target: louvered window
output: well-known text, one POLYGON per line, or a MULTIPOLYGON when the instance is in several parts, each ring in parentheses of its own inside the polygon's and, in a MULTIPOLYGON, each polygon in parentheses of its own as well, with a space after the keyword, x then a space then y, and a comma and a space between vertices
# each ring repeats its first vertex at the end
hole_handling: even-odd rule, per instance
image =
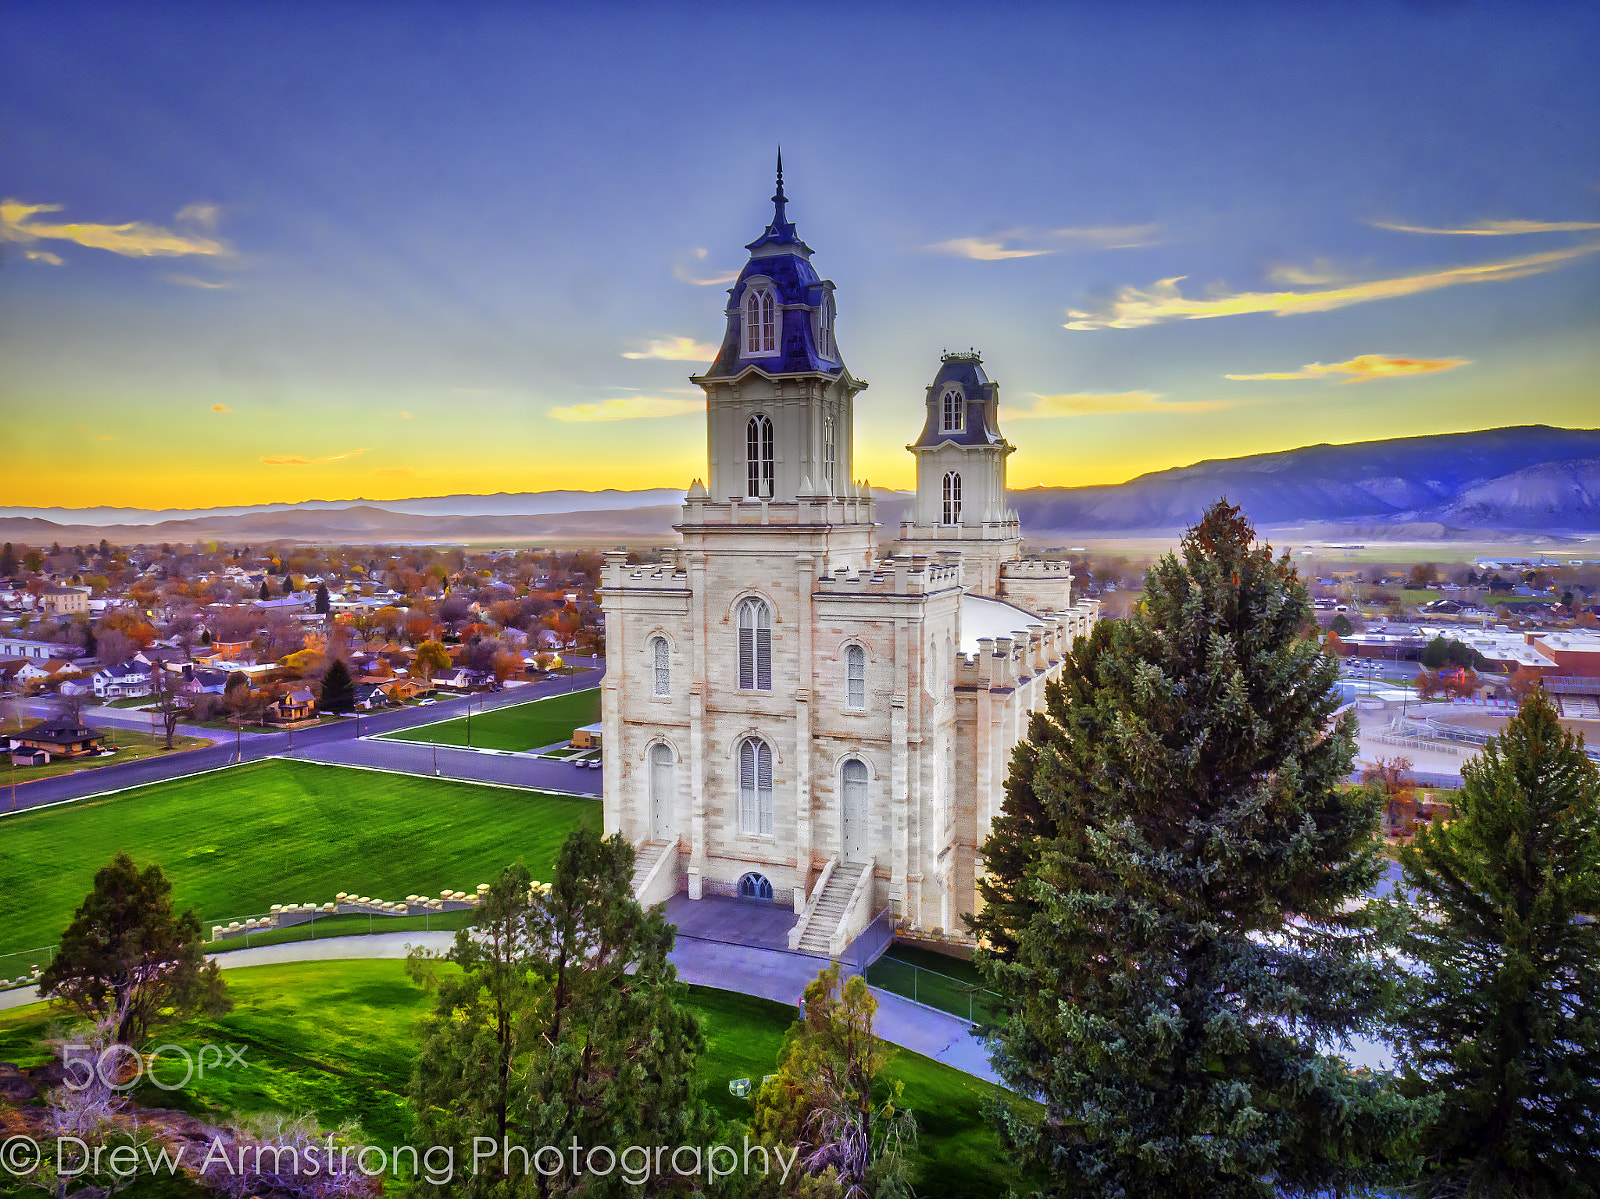
POLYGON ((653 695, 658 696, 670 696, 670 662, 668 642, 662 637, 655 637, 651 642, 653 665, 653 695))
POLYGON ((771 691, 771 611, 767 604, 751 597, 741 602, 738 611, 738 684, 741 689, 771 691))
POLYGON ((740 786, 739 795, 739 826, 741 832, 762 835, 771 835, 773 831, 772 756, 771 748, 765 741, 750 737, 741 743, 739 753, 740 786))

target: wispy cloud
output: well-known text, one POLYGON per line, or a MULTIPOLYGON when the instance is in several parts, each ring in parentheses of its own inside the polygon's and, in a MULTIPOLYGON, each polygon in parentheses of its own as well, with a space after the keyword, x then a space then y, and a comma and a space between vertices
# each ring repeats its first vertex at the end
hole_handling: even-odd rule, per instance
POLYGON ((213 413, 224 414, 232 413, 234 410, 221 402, 212 404, 210 409, 213 413))
POLYGON ((203 289, 232 289, 237 286, 233 281, 207 281, 191 275, 181 274, 167 274, 162 277, 166 281, 178 285, 203 289))
POLYGON ((1463 236, 1501 236, 1550 232, 1576 232, 1600 229, 1600 222, 1566 221, 1555 222, 1513 219, 1509 220, 1485 220, 1463 227, 1435 227, 1380 221, 1368 222, 1375 227, 1396 231, 1426 234, 1463 236))
POLYGON ((1406 296, 1461 284, 1509 280, 1542 273, 1600 250, 1600 242, 1594 242, 1496 262, 1451 268, 1312 291, 1245 292, 1192 298, 1184 296, 1177 286, 1186 276, 1178 276, 1158 281, 1147 290, 1125 286, 1103 311, 1067 310, 1072 319, 1063 325, 1070 330, 1092 330, 1106 328, 1134 328, 1174 320, 1190 320, 1256 313, 1288 314, 1326 311, 1368 301, 1406 296))
MULTIPOLYGON (((716 272, 703 278, 681 263, 673 266, 673 273, 676 278, 683 282, 699 286, 711 286, 729 283, 737 279, 740 273, 737 269, 724 272, 716 272)), ((695 247, 692 252, 695 261, 704 262, 708 256, 708 250, 702 247, 695 247)))
POLYGON ((26 259, 44 262, 49 265, 58 266, 64 265, 64 260, 60 256, 48 251, 36 250, 31 250, 23 252, 26 259))
POLYGON ((1117 393, 1071 393, 1052 395, 1034 394, 1035 403, 1029 408, 1001 410, 1001 419, 1044 419, 1075 416, 1151 412, 1181 413, 1214 411, 1234 406, 1238 401, 1228 400, 1174 401, 1165 399, 1164 394, 1145 391, 1130 391, 1117 393))
POLYGON ((0 240, 27 244, 43 239, 61 240, 130 257, 175 256, 195 255, 225 257, 234 253, 227 243, 212 236, 217 211, 213 205, 190 205, 178 213, 179 230, 138 221, 115 225, 92 223, 47 223, 35 219, 41 214, 63 211, 61 204, 26 204, 13 199, 0 201, 0 240))
POLYGON ((667 417, 702 412, 705 406, 703 399, 684 399, 655 396, 631 396, 607 399, 596 403, 579 404, 551 409, 547 415, 558 421, 570 423, 606 422, 667 417))
POLYGON ((358 448, 344 453, 314 458, 292 455, 264 455, 259 458, 260 463, 271 466, 307 466, 320 465, 347 459, 369 452, 369 448, 358 448))
POLYGON ((641 351, 627 351, 621 355, 628 359, 659 359, 677 361, 709 362, 716 356, 717 347, 707 343, 699 343, 689 337, 673 337, 665 339, 651 339, 647 350, 641 351))
POLYGON ((956 238, 922 247, 926 251, 985 261, 994 261, 1051 254, 1074 248, 1112 249, 1129 248, 1154 244, 1152 238, 1159 228, 1156 224, 1121 226, 1069 227, 1037 232, 1024 229, 1005 231, 983 236, 956 238))
POLYGON ((1346 384, 1440 372, 1471 364, 1471 360, 1447 358, 1437 359, 1409 358, 1371 354, 1358 356, 1344 362, 1328 364, 1320 363, 1307 364, 1297 371, 1254 374, 1227 374, 1226 379, 1242 381, 1320 379, 1344 375, 1338 382, 1346 384))

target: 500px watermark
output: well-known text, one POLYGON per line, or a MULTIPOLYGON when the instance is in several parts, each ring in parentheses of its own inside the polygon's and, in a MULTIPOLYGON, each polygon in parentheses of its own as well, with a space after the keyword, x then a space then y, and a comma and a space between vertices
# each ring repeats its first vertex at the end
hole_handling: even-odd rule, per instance
MULTIPOLYGON (((569 1174, 573 1180, 617 1174, 628 1186, 639 1186, 655 1178, 703 1178, 709 1183, 734 1174, 766 1176, 776 1172, 785 1181, 798 1158, 798 1149, 754 1144, 745 1136, 742 1150, 729 1144, 663 1146, 584 1146, 575 1136, 567 1146, 549 1144, 533 1149, 502 1139, 474 1137, 464 1166, 466 1174, 494 1173, 551 1178, 569 1174)), ((337 1145, 331 1135, 324 1142, 231 1144, 217 1137, 191 1166, 201 1174, 327 1176, 346 1175, 419 1177, 436 1186, 446 1186, 458 1178, 455 1148, 438 1145, 423 1148, 337 1145)), ((92 1146, 76 1136, 57 1137, 52 1144, 19 1134, 0 1143, 0 1170, 15 1176, 28 1175, 47 1164, 61 1177, 107 1172, 118 1177, 177 1172, 184 1164, 189 1144, 173 1148, 129 1145, 92 1146)))
POLYGON ((122 1043, 113 1043, 96 1052, 94 1045, 72 1044, 63 1046, 64 1085, 71 1091, 84 1091, 96 1085, 118 1092, 130 1090, 146 1077, 154 1087, 164 1091, 179 1091, 195 1078, 226 1069, 249 1067, 244 1060, 245 1046, 204 1044, 195 1051, 173 1044, 163 1044, 145 1055, 122 1043), (163 1082, 155 1073, 156 1062, 164 1056, 185 1062, 185 1072, 180 1082, 163 1082))

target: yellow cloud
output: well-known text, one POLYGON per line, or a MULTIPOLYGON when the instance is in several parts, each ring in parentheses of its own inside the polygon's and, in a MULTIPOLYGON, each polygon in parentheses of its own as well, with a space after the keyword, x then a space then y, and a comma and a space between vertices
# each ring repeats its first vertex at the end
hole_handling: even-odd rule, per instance
POLYGON ((1125 286, 1108 308, 1100 312, 1068 310, 1071 320, 1063 325, 1070 330, 1141 327, 1170 320, 1188 320, 1257 313, 1287 314, 1326 311, 1362 302, 1411 295, 1460 284, 1514 279, 1545 272, 1600 249, 1600 241, 1517 258, 1312 291, 1253 292, 1197 298, 1184 297, 1177 287, 1185 275, 1160 280, 1147 291, 1125 286))
POLYGON ((224 404, 219 402, 212 405, 210 409, 213 413, 225 414, 233 412, 231 408, 224 404))
POLYGON ((1389 230, 1427 234, 1477 236, 1500 236, 1547 232, 1570 232, 1600 229, 1600 222, 1584 222, 1578 221, 1550 222, 1515 220, 1485 220, 1465 227, 1430 227, 1379 221, 1369 222, 1373 226, 1389 230))
POLYGON ((1043 255, 1056 252, 1050 249, 1006 249, 1002 240, 969 237, 953 239, 923 247, 929 251, 984 261, 994 261, 1043 255))
POLYGON ((570 423, 605 422, 668 417, 704 411, 704 400, 646 396, 634 396, 608 399, 597 403, 581 404, 550 409, 548 415, 558 421, 570 423))
POLYGON ((1380 379, 1441 372, 1470 364, 1471 360, 1453 359, 1426 359, 1395 357, 1380 355, 1361 355, 1345 362, 1329 364, 1317 363, 1307 364, 1298 371, 1275 373, 1226 375, 1226 379, 1243 381, 1316 379, 1337 375, 1347 376, 1339 381, 1346 384, 1380 379))
POLYGON ((1148 412, 1200 412, 1213 411, 1234 406, 1235 400, 1166 401, 1161 394, 1142 391, 1116 393, 1072 393, 1053 395, 1034 395, 1035 405, 1024 409, 1002 409, 1001 419, 1042 419, 1072 416, 1148 412))
POLYGON ((162 277, 167 281, 175 284, 203 289, 232 289, 237 285, 231 281, 207 281, 191 275, 179 274, 169 274, 162 277))
POLYGON ((24 252, 26 259, 40 261, 50 265, 59 266, 64 265, 64 261, 60 256, 47 251, 32 250, 24 252))
MULTIPOLYGON (((84 223, 50 224, 33 220, 38 214, 62 211, 61 204, 30 205, 11 199, 0 202, 0 239, 24 243, 45 239, 58 239, 131 257, 203 255, 228 257, 233 251, 226 243, 197 231, 178 231, 143 222, 131 222, 119 225, 84 223)), ((215 213, 211 206, 203 206, 204 219, 197 216, 197 207, 192 205, 180 212, 179 217, 185 224, 205 228, 208 220, 214 222, 215 213)))
POLYGON ((710 362, 715 356, 718 348, 709 344, 699 343, 688 337, 675 337, 666 339, 651 339, 648 350, 623 352, 622 357, 630 359, 658 359, 678 361, 710 362))
POLYGON ((1049 240, 1083 243, 1102 249, 1129 248, 1152 244, 1149 239, 1160 227, 1154 224, 1093 227, 1066 227, 1035 234, 1025 229, 1006 231, 987 236, 956 238, 922 247, 928 251, 984 261, 994 261, 1059 253, 1060 247, 1009 247, 1012 242, 1049 240))
MULTIPOLYGON (((681 264, 674 264, 673 275, 681 281, 698 286, 708 286, 724 284, 736 280, 740 274, 738 270, 717 273, 706 277, 700 277, 694 274, 686 267, 681 264)), ((697 260, 704 261, 708 255, 707 248, 697 247, 691 252, 697 260)))
POLYGON ((290 455, 263 455, 258 458, 261 463, 271 466, 302 466, 319 465, 355 457, 368 452, 368 448, 360 448, 340 454, 314 458, 290 455))
POLYGON ((408 411, 402 410, 399 415, 403 420, 412 420, 412 414, 408 411))

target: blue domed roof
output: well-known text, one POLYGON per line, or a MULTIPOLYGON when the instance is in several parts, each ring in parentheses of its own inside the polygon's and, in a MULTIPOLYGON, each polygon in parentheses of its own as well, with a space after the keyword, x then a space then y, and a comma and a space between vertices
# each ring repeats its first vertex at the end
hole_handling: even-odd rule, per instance
POLYGON ((725 338, 713 363, 701 378, 732 377, 754 366, 770 374, 809 372, 837 375, 845 369, 835 346, 829 355, 818 344, 818 313, 831 312, 833 284, 820 278, 810 261, 811 248, 799 238, 794 224, 787 220, 780 153, 773 218, 760 237, 746 247, 752 254, 729 293, 725 338), (743 318, 745 293, 753 286, 769 287, 782 310, 775 351, 767 355, 743 355, 743 318))
POLYGON ((913 447, 931 447, 950 442, 960 445, 1002 445, 1005 441, 998 428, 998 384, 990 381, 983 369, 981 356, 975 351, 942 354, 940 368, 927 390, 927 417, 923 430, 913 447), (963 397, 963 429, 946 431, 943 426, 943 397, 951 386, 958 387, 963 397))

